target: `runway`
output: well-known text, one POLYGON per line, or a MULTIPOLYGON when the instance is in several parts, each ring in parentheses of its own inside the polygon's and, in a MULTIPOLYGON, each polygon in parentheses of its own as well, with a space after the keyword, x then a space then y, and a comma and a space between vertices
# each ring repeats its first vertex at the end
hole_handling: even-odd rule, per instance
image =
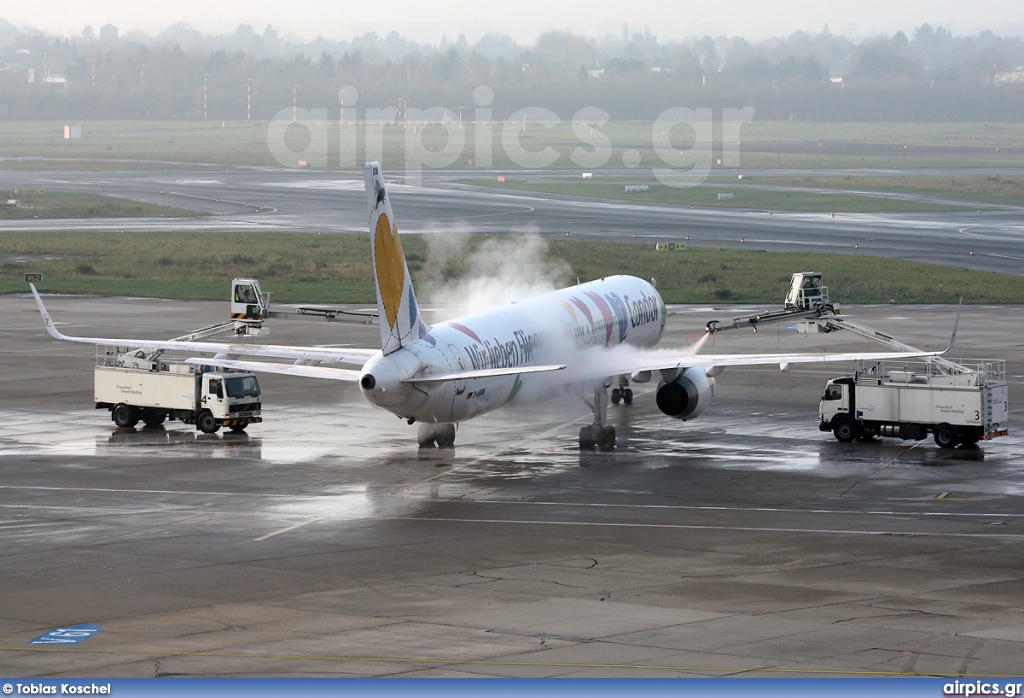
MULTIPOLYGON (((629 241, 635 232, 638 242, 685 241, 691 246, 742 247, 775 251, 807 251, 880 256, 1021 275, 1024 268, 1024 207, 999 206, 972 211, 892 214, 808 213, 718 208, 693 208, 677 205, 592 199, 468 186, 458 181, 488 175, 479 171, 424 172, 422 187, 398 184, 400 173, 394 173, 395 208, 401 230, 415 233, 462 232, 498 235, 531 232, 544 236, 629 241)), ((365 196, 361 178, 351 173, 278 169, 203 171, 49 172, 0 171, 0 187, 93 192, 207 212, 209 217, 3 221, 0 230, 266 231, 320 233, 365 233, 365 196)), ((535 174, 540 178, 577 178, 578 172, 543 171, 535 174)), ((758 177, 769 179, 775 174, 793 175, 793 171, 758 171, 758 177)), ((962 170, 944 170, 936 174, 954 174, 962 170)))
MULTIPOLYGON (((719 379, 716 403, 700 419, 682 424, 659 414, 647 386, 631 408, 611 408, 620 439, 613 453, 580 453, 575 439, 590 410, 574 397, 494 414, 462 424, 454 451, 418 451, 411 426, 366 404, 352 385, 262 375, 266 421, 243 435, 203 435, 179 423, 162 429, 116 429, 105 412, 91 409, 92 348, 51 341, 29 296, 0 296, 0 655, 0 673, 12 676, 787 676, 1018 675, 1024 658, 1024 441, 1018 431, 1024 397, 1024 339, 1018 331, 1020 307, 971 307, 960 320, 959 353, 1009 361, 1011 434, 976 448, 938 449, 931 441, 842 444, 816 427, 816 407, 824 381, 850 367, 776 370, 728 369, 719 379), (73 649, 26 644, 50 628, 93 622, 104 630, 73 649)), ((224 303, 50 296, 47 305, 62 333, 167 338, 223 318, 224 303)), ((954 315, 947 307, 869 306, 843 312, 917 346, 943 346, 954 315)), ((717 336, 713 352, 868 348, 846 337, 798 335, 781 328, 717 336)), ((377 327, 278 321, 269 342, 373 345, 379 340, 377 327)), ((712 318, 732 317, 743 309, 676 307, 663 344, 676 346, 712 318)))

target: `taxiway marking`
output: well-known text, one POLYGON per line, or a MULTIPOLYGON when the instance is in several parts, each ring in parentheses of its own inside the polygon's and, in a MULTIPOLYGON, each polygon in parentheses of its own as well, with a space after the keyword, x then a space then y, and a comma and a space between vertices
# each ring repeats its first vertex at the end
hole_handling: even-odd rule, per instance
MULTIPOLYGON (((587 662, 554 662, 456 659, 440 657, 436 658, 309 655, 301 655, 187 651, 171 651, 155 649, 98 649, 63 647, 0 647, 0 652, 59 652, 104 655, 123 655, 153 657, 191 657, 272 660, 379 663, 388 664, 417 664, 459 666, 496 666, 557 668, 587 668, 648 671, 657 670, 688 672, 726 672, 735 674, 755 672, 811 675, 904 676, 911 677, 932 675, 913 672, 836 669, 834 670, 789 668, 780 666, 762 667, 725 667, 587 662)), ((962 678, 979 678, 991 676, 988 674, 957 674, 962 678)))
POLYGON ((830 529, 753 526, 725 526, 690 524, 667 524, 623 522, 536 520, 508 519, 483 519, 469 518, 395 516, 397 517, 379 517, 383 520, 516 525, 573 526, 674 530, 698 530, 791 533, 874 536, 922 537, 988 538, 1014 540, 1024 540, 1024 534, 955 533, 852 529, 830 529))
MULTIPOLYGON (((859 509, 842 510, 818 508, 813 509, 769 507, 716 506, 712 505, 635 504, 546 501, 516 501, 493 499, 444 499, 435 501, 456 504, 496 504, 526 506, 553 506, 557 507, 651 509, 738 512, 801 514, 877 515, 909 517, 923 516, 1024 518, 1024 513, 924 511, 906 511, 859 509)), ((939 497, 916 498, 910 501, 934 501, 939 497)), ((947 498, 948 502, 959 498, 947 498)))

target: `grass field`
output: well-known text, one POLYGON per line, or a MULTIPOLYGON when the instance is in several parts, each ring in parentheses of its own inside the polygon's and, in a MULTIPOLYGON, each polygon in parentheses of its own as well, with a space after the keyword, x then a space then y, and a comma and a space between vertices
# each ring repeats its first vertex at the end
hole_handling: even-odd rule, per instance
POLYGON ((0 122, 0 167, 11 168, 42 169, 155 169, 180 166, 172 163, 187 163, 191 166, 257 165, 273 165, 267 145, 266 129, 235 122, 228 128, 222 128, 220 122, 200 124, 169 122, 104 121, 82 123, 82 139, 64 139, 62 123, 56 122, 0 122), (58 158, 55 162, 12 162, 10 158, 58 158))
POLYGON ((198 216, 203 214, 198 212, 95 194, 62 192, 14 193, 0 193, 0 202, 15 198, 19 205, 0 205, 0 220, 45 219, 119 217, 175 217, 198 216))
MULTIPOLYGON (((66 233, 4 233, 0 238, 0 293, 26 291, 23 272, 43 272, 42 291, 74 294, 127 295, 189 299, 226 299, 232 277, 256 276, 276 302, 365 303, 374 302, 369 244, 364 236, 275 234, 123 233, 70 232, 66 233)), ((669 303, 780 303, 793 271, 822 271, 836 300, 848 303, 955 303, 962 293, 967 303, 1024 303, 1024 278, 870 257, 693 248, 680 252, 657 252, 651 243, 611 243, 556 239, 542 244, 546 260, 558 260, 562 271, 550 280, 557 286, 619 273, 656 278, 659 290, 669 303)), ((523 244, 537 242, 516 237, 488 238, 473 236, 444 240, 441 248, 458 250, 458 255, 438 255, 440 236, 404 235, 403 244, 422 302, 430 302, 438 285, 472 273, 476 252, 486 252, 488 259, 506 260, 511 277, 521 272, 523 244)), ((478 272, 486 278, 500 278, 500 270, 490 266, 478 272)))
MULTIPOLYGON (((440 152, 448 143, 447 132, 440 126, 359 125, 356 156, 341 162, 341 131, 336 121, 288 128, 282 137, 287 148, 282 157, 274 157, 268 145, 268 123, 233 122, 159 122, 105 121, 84 123, 82 139, 64 140, 61 122, 0 122, 0 168, 55 169, 124 169, 192 166, 259 165, 296 166, 300 159, 328 169, 351 168, 351 163, 378 156, 393 170, 404 167, 407 141, 432 152, 440 152), (22 161, 17 158, 48 158, 22 161)), ((1019 124, 937 123, 836 123, 755 121, 742 126, 738 139, 730 132, 731 147, 739 147, 739 163, 725 163, 751 168, 828 168, 1003 167, 1024 165, 1024 131, 1019 124)), ((578 166, 569 158, 578 149, 593 150, 567 121, 551 127, 538 123, 529 124, 524 135, 518 125, 491 124, 490 169, 521 169, 501 140, 508 135, 530 154, 551 148, 560 156, 551 167, 577 169, 623 168, 623 155, 635 150, 643 169, 665 166, 653 147, 655 125, 650 122, 609 122, 599 130, 609 139, 608 159, 602 164, 578 166)), ((458 132, 465 140, 449 167, 486 170, 477 157, 475 124, 467 124, 458 132)), ((671 132, 673 147, 688 151, 695 134, 687 127, 677 127, 671 132)), ((714 120, 709 166, 722 156, 722 123, 714 120)))

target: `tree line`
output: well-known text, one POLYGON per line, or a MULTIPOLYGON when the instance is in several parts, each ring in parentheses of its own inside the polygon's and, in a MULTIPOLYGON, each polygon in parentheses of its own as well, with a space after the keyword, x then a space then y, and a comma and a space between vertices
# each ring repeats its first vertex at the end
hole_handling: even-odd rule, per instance
POLYGON ((226 35, 206 35, 180 23, 155 36, 132 34, 114 39, 97 37, 91 26, 71 38, 15 27, 0 18, 0 120, 88 120, 113 119, 265 121, 291 105, 340 111, 339 90, 349 85, 358 91, 357 108, 446 107, 471 119, 477 106, 487 106, 496 120, 527 107, 544 107, 567 119, 582 107, 601 107, 617 120, 652 119, 671 107, 755 108, 758 120, 1020 121, 1024 116, 1024 39, 984 32, 974 36, 955 36, 946 29, 923 24, 911 33, 854 40, 823 29, 753 42, 739 37, 702 37, 678 41, 660 41, 648 30, 623 30, 621 36, 593 38, 555 30, 543 34, 531 45, 522 45, 505 35, 491 33, 471 45, 463 35, 432 45, 415 43, 395 33, 367 34, 344 41, 283 36, 269 25, 260 33, 247 24, 226 35), (492 89, 493 103, 476 105, 473 91, 484 84, 492 89))

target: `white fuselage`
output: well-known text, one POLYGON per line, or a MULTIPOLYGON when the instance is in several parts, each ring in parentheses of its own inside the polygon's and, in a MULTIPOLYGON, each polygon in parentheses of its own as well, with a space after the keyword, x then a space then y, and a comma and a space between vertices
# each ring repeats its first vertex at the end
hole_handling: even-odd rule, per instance
POLYGON ((405 418, 425 422, 460 422, 505 405, 527 388, 532 396, 542 394, 541 386, 564 386, 572 374, 558 371, 530 374, 513 374, 435 383, 404 382, 417 377, 481 370, 564 364, 571 367, 581 353, 593 348, 609 348, 625 344, 637 347, 654 347, 664 332, 666 306, 652 284, 631 276, 614 276, 532 297, 524 300, 436 325, 417 340, 386 355, 378 356, 365 363, 360 384, 364 396, 373 404, 405 418))

